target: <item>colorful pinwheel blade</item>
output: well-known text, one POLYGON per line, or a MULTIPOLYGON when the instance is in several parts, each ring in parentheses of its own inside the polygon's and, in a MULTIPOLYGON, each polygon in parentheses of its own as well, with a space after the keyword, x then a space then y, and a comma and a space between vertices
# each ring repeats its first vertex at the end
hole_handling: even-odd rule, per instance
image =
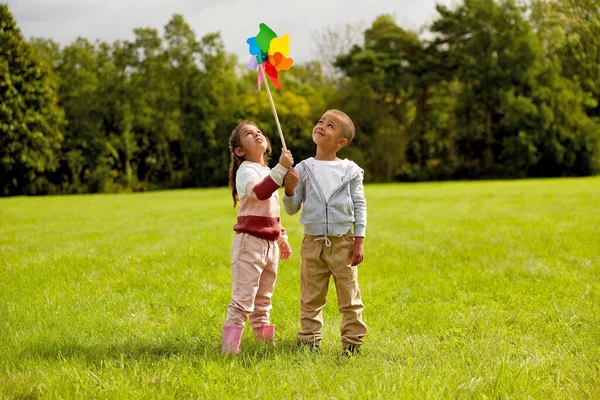
POLYGON ((261 87, 263 80, 263 76, 261 72, 262 71, 259 71, 258 76, 257 82, 258 86, 258 91, 262 90, 261 89, 261 87))
POLYGON ((258 67, 258 63, 257 58, 258 57, 252 56, 249 61, 246 68, 248 70, 256 71, 258 67))
POLYGON ((278 80, 278 73, 274 66, 272 64, 268 63, 263 63, 266 74, 270 79, 274 86, 278 88, 281 88, 281 84, 278 80))
POLYGON ((259 33, 256 37, 256 43, 260 48, 262 52, 267 53, 269 52, 269 48, 272 40, 278 37, 277 36, 274 31, 262 22, 259 26, 259 33))
POLYGON ((256 56, 261 54, 261 50, 256 41, 256 37, 250 37, 252 38, 248 38, 246 42, 249 46, 249 53, 252 55, 256 56))
POLYGON ((273 38, 270 43, 270 46, 268 52, 269 55, 272 55, 278 52, 284 56, 288 56, 290 52, 290 39, 288 34, 284 34, 281 38, 273 38))
POLYGON ((292 58, 288 58, 284 56, 280 53, 276 53, 270 56, 269 57, 269 62, 278 70, 289 70, 291 67, 294 61, 292 58))

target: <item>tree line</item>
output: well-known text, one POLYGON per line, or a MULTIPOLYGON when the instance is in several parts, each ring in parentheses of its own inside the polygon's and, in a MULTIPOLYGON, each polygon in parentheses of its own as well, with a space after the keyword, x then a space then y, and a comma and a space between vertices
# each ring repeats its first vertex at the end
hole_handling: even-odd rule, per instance
MULTIPOLYGON (((297 64, 280 76, 283 89, 272 91, 288 146, 298 161, 315 153, 310 131, 322 113, 329 108, 342 109, 353 118, 358 132, 354 141, 341 155, 353 159, 365 169, 367 182, 567 176, 591 175, 600 173, 600 0, 544 0, 521 2, 513 0, 464 0, 451 7, 437 4, 434 22, 418 31, 404 29, 389 15, 378 16, 367 29, 334 28, 319 32, 316 45, 324 53, 320 60, 297 64)), ((0 5, 0 191, 1 196, 135 191, 226 185, 228 158, 227 139, 233 127, 242 119, 254 120, 271 138, 276 154, 281 148, 266 92, 256 90, 256 72, 245 72, 245 61, 226 51, 218 32, 198 38, 182 15, 174 15, 162 31, 146 28, 134 29, 134 39, 108 43, 80 38, 65 47, 45 38, 24 39, 7 5, 0 5)))

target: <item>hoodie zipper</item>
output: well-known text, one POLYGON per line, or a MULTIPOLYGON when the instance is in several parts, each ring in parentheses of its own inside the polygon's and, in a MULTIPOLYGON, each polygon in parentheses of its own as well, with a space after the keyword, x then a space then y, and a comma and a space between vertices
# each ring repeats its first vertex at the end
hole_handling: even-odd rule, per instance
POLYGON ((321 188, 316 179, 316 177, 311 169, 311 166, 307 166, 306 168, 309 173, 312 177, 312 179, 320 194, 325 204, 326 222, 326 234, 328 234, 328 201, 326 200, 321 188))
POLYGON ((328 215, 328 211, 329 205, 328 207, 329 200, 331 200, 335 194, 336 194, 344 187, 354 178, 354 174, 348 179, 343 182, 330 196, 328 200, 326 200, 324 194, 317 181, 316 177, 311 169, 311 166, 307 166, 306 168, 309 173, 312 177, 315 184, 325 204, 326 222, 326 236, 329 232, 328 228, 329 224, 328 215))

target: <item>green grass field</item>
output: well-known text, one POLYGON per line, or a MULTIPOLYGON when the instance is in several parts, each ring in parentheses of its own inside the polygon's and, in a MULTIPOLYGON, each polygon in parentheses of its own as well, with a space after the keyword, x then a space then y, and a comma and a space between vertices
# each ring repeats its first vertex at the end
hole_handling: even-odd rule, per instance
POLYGON ((124 195, 104 195, 0 199, 0 398, 304 398, 578 398, 600 399, 600 178, 583 179, 376 185, 366 186, 369 213, 365 261, 358 269, 365 309, 364 318, 370 330, 360 357, 347 359, 340 356, 339 315, 332 285, 326 310, 323 347, 319 355, 296 350, 295 333, 299 326, 299 246, 303 232, 297 216, 282 216, 296 254, 280 266, 271 321, 277 326, 277 347, 256 344, 247 326, 239 357, 220 355, 220 333, 230 295, 229 255, 235 217, 227 189, 190 190, 124 195))

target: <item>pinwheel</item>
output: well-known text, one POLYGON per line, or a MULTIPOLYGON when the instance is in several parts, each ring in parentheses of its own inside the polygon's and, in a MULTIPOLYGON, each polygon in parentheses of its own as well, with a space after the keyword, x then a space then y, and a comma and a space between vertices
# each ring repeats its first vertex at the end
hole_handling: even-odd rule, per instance
POLYGON ((278 71, 283 70, 288 70, 293 63, 293 59, 287 57, 290 51, 289 47, 290 37, 286 34, 279 38, 274 31, 262 22, 259 26, 259 33, 254 37, 248 38, 246 42, 249 46, 249 50, 251 57, 247 67, 248 70, 258 71, 258 90, 260 90, 263 82, 264 81, 282 143, 283 149, 287 150, 276 110, 267 80, 267 76, 276 88, 282 88, 278 78, 278 71))

